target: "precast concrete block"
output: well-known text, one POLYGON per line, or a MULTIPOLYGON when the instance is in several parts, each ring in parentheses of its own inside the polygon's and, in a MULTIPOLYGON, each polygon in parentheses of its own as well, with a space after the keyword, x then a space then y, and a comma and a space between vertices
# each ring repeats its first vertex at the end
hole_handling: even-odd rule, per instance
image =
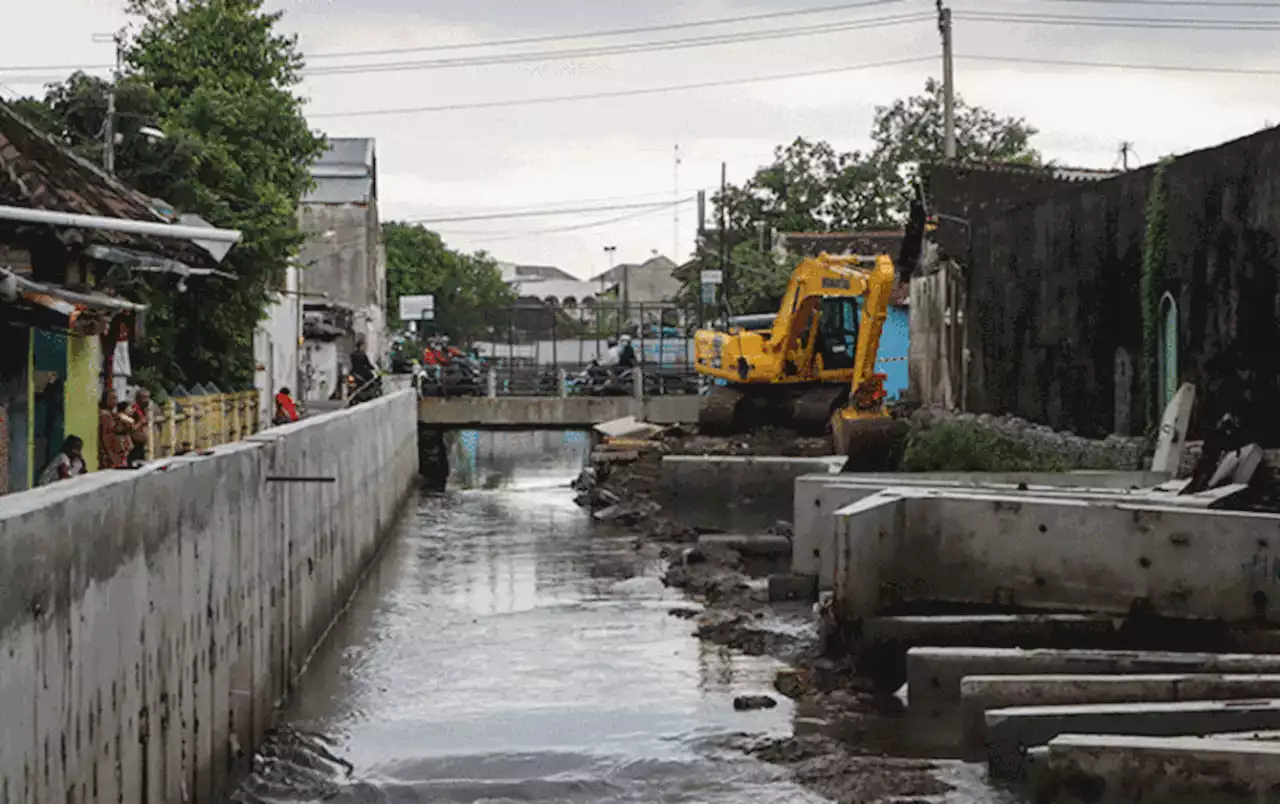
POLYGON ((816 579, 812 576, 788 574, 773 574, 768 577, 768 598, 770 602, 795 601, 793 600, 812 601, 817 599, 816 579))
POLYGON ((668 514, 685 525, 701 529, 734 532, 762 531, 779 521, 790 521, 793 514, 795 480, 798 476, 815 473, 835 474, 842 468, 845 459, 838 457, 730 456, 709 456, 679 455, 663 457, 658 497, 668 514))
POLYGON ((1148 651, 1078 650, 939 647, 916 647, 907 651, 906 664, 910 719, 920 727, 933 723, 954 725, 956 732, 946 732, 958 739, 963 678, 976 676, 1169 674, 1280 675, 1280 655, 1191 653, 1148 651))
POLYGON ((986 744, 985 715, 987 711, 1012 707, 1137 702, 1164 702, 1258 698, 1280 698, 1280 674, 1265 675, 1181 674, 1090 675, 1049 674, 1050 675, 966 676, 961 680, 961 710, 964 747, 968 750, 980 749, 986 744))
POLYGON ((877 615, 885 605, 913 602, 987 604, 994 602, 1030 608, 1124 614, 1137 610, 1171 618, 1234 622, 1275 622, 1280 619, 1280 515, 1187 509, 1161 505, 1117 503, 1034 495, 1014 495, 971 490, 893 487, 836 511, 839 543, 835 584, 837 612, 850 623, 877 615), (880 543, 874 568, 861 558, 865 542, 880 543), (898 512, 890 536, 877 509, 888 506, 898 512), (874 582, 877 594, 866 590, 874 582))
MULTIPOLYGON (((1075 471, 1071 472, 962 472, 817 474, 800 476, 795 480, 794 532, 792 573, 817 576, 821 591, 832 590, 835 557, 836 525, 833 515, 841 508, 890 487, 980 489, 1008 492, 1019 492, 1089 490, 1120 495, 1145 490, 1145 494, 1153 494, 1150 489, 1168 478, 1166 474, 1141 471, 1075 471)), ((1169 493, 1162 496, 1172 499, 1176 495, 1169 493)))
POLYGON ((989 771, 992 778, 1026 780, 1026 751, 1030 748, 1048 744, 1053 738, 1063 734, 1110 734, 1160 737, 1169 736, 1196 736, 1223 731, 1280 727, 1280 700, 1246 700, 1242 701, 1198 701, 1151 703, 1119 703, 1007 708, 987 711, 986 720, 989 771))
POLYGON ((1065 734, 1050 741, 1048 756, 1034 800, 1039 804, 1077 804, 1084 801, 1099 804, 1254 804, 1275 801, 1275 790, 1280 787, 1280 745, 1262 742, 1238 742, 1213 738, 1065 734))

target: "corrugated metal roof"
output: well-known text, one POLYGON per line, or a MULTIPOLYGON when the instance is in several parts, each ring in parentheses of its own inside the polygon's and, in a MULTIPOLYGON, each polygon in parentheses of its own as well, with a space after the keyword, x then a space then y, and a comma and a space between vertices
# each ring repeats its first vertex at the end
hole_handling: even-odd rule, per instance
POLYGON ((330 138, 328 142, 329 148, 315 163, 316 167, 343 165, 363 166, 372 172, 375 140, 371 138, 330 138))
POLYGON ((375 195, 375 140, 371 138, 331 138, 328 142, 329 148, 311 168, 311 174, 317 185, 303 197, 303 202, 315 204, 367 204, 375 195))

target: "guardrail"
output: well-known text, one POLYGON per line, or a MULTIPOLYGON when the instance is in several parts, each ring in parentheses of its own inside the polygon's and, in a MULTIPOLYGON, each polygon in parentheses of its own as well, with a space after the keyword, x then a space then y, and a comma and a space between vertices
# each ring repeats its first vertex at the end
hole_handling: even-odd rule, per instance
POLYGON ((171 398, 162 406, 153 405, 148 417, 146 455, 148 461, 190 452, 197 452, 241 440, 261 430, 259 390, 235 393, 199 395, 171 398))

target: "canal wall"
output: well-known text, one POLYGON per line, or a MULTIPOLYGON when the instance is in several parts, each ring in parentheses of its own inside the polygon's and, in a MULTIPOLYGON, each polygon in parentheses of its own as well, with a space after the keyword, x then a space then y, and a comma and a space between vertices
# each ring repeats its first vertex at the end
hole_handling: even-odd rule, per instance
POLYGON ((135 470, 98 473, 0 499, 0 798, 7 802, 74 801, 89 804, 123 801, 162 804, 221 802, 249 763, 278 702, 287 695, 309 656, 349 597, 405 503, 417 477, 416 401, 412 392, 400 392, 366 404, 274 429, 203 456, 176 459, 135 470))

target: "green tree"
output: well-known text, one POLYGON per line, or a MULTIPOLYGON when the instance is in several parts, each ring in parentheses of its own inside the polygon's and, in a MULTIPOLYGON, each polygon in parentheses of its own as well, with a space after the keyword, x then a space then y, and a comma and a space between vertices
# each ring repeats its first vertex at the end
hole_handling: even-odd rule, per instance
MULTIPOLYGON (((743 242, 734 247, 729 254, 729 263, 726 271, 728 283, 719 290, 727 295, 728 309, 735 315, 777 312, 791 275, 799 263, 799 258, 791 255, 782 256, 771 250, 763 250, 756 242, 743 242)), ((699 278, 701 270, 720 268, 718 255, 703 254, 689 266, 692 270, 686 272, 686 279, 676 300, 677 304, 688 310, 697 309, 700 301, 700 289, 699 278)), ((721 304, 715 310, 703 310, 705 318, 711 319, 721 313, 721 304)))
POLYGON ((383 225, 382 232, 387 257, 388 319, 395 326, 400 325, 398 312, 400 296, 429 294, 435 297, 435 326, 456 341, 464 343, 489 334, 515 302, 515 295, 503 280, 495 262, 483 253, 467 255, 448 248, 438 234, 418 224, 388 222, 383 225))
MULTIPOLYGON (((899 100, 890 105, 877 108, 871 134, 873 145, 870 164, 879 192, 884 193, 895 220, 900 220, 907 207, 910 184, 918 174, 918 164, 941 161, 945 156, 943 87, 940 82, 929 78, 922 94, 899 100)), ((954 98, 956 160, 963 162, 1008 162, 1035 165, 1041 164, 1041 155, 1030 143, 1039 131, 1022 118, 1002 116, 985 108, 969 105, 958 93, 954 98)))
MULTIPOLYGON (((302 64, 295 38, 276 34, 280 14, 263 13, 261 0, 191 0, 172 8, 163 3, 132 3, 130 11, 143 17, 142 30, 126 51, 127 72, 117 87, 118 129, 123 136, 116 154, 116 174, 129 184, 221 227, 240 229, 245 238, 231 250, 224 267, 237 278, 192 280, 192 291, 180 294, 170 277, 140 279, 133 294, 150 304, 145 340, 135 354, 135 372, 146 382, 163 387, 211 381, 224 388, 242 387, 252 382, 252 333, 265 312, 269 291, 282 285, 285 268, 303 240, 296 221, 296 207, 310 182, 309 165, 324 151, 324 138, 310 131, 295 91, 302 64), (166 136, 155 142, 137 133, 142 126, 159 127, 166 136)), ((21 110, 63 138, 85 157, 100 161, 108 84, 96 78, 76 75, 49 89, 43 99, 22 102, 21 110)))

